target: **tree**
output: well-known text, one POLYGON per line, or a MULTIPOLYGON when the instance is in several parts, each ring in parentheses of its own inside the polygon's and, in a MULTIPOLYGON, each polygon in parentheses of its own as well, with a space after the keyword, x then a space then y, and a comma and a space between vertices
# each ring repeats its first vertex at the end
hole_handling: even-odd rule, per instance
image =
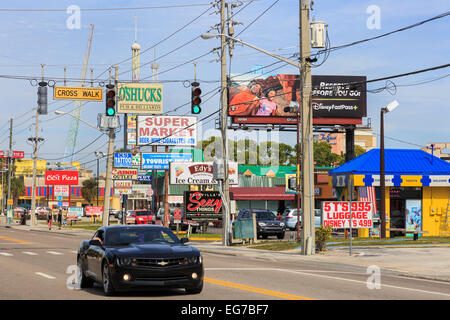
POLYGON ((19 178, 13 177, 11 179, 11 193, 12 197, 14 200, 15 205, 17 205, 17 202, 19 197, 24 195, 25 193, 25 187, 24 183, 23 178, 19 178))
POLYGON ((83 198, 89 203, 93 203, 93 200, 96 199, 98 187, 96 178, 90 178, 90 179, 83 181, 82 194, 83 198))
POLYGON ((315 165, 318 167, 329 167, 337 165, 340 162, 341 158, 340 156, 336 154, 331 152, 331 148, 333 148, 328 143, 323 141, 324 142, 314 142, 314 155, 315 165))

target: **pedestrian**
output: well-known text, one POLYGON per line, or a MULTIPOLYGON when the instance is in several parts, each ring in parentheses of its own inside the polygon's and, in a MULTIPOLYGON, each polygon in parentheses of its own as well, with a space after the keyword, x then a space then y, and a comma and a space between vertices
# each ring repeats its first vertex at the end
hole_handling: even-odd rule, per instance
POLYGON ((48 222, 49 230, 51 230, 52 222, 52 213, 50 212, 49 211, 47 220, 48 222))
POLYGON ((60 209, 57 217, 58 225, 59 229, 61 229, 62 219, 62 210, 60 209))

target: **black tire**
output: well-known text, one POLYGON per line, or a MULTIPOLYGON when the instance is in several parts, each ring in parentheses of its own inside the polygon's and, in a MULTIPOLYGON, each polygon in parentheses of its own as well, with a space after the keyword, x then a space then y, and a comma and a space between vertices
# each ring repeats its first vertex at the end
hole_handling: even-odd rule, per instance
POLYGON ((188 288, 190 287, 186 288, 185 289, 186 293, 189 294, 197 294, 201 293, 201 292, 203 288, 203 280, 200 285, 198 287, 188 288))
POLYGON ((115 294, 115 290, 112 284, 110 276, 110 269, 107 262, 106 261, 103 265, 102 272, 103 286, 104 294, 107 296, 112 296, 115 294))
POLYGON ((282 234, 277 234, 277 238, 280 239, 284 239, 285 235, 285 233, 280 233, 282 234))
POLYGON ((94 281, 90 278, 85 276, 84 272, 84 268, 83 268, 80 260, 79 259, 77 264, 78 266, 78 271, 77 269, 78 275, 78 283, 80 284, 80 288, 82 289, 87 288, 92 288, 94 283, 94 281))

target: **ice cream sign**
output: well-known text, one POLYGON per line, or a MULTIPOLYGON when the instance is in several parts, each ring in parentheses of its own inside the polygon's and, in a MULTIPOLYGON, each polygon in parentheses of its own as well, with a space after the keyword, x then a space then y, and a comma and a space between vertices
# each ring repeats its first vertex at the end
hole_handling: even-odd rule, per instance
MULTIPOLYGON (((179 162, 171 162, 170 165, 170 184, 189 185, 213 185, 218 183, 213 177, 213 162, 191 162, 187 163, 179 162)), ((238 166, 237 162, 228 162, 228 176, 230 185, 238 185, 238 166)))

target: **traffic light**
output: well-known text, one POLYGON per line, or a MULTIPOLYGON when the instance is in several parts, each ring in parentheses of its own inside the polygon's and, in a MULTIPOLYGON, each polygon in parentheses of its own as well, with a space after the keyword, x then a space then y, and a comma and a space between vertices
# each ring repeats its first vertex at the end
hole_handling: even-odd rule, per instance
POLYGON ((115 94, 115 89, 114 85, 110 84, 106 85, 106 110, 105 112, 106 116, 114 116, 116 112, 115 107, 115 98, 116 92, 115 94))
POLYGON ((38 102, 38 114, 42 115, 46 115, 47 113, 47 82, 41 81, 43 82, 39 82, 38 93, 38 99, 37 104, 38 102))
POLYGON ((201 94, 201 90, 198 82, 194 82, 190 85, 192 85, 191 100, 191 114, 200 114, 201 112, 201 106, 200 108, 201 100, 200 96, 201 94))

